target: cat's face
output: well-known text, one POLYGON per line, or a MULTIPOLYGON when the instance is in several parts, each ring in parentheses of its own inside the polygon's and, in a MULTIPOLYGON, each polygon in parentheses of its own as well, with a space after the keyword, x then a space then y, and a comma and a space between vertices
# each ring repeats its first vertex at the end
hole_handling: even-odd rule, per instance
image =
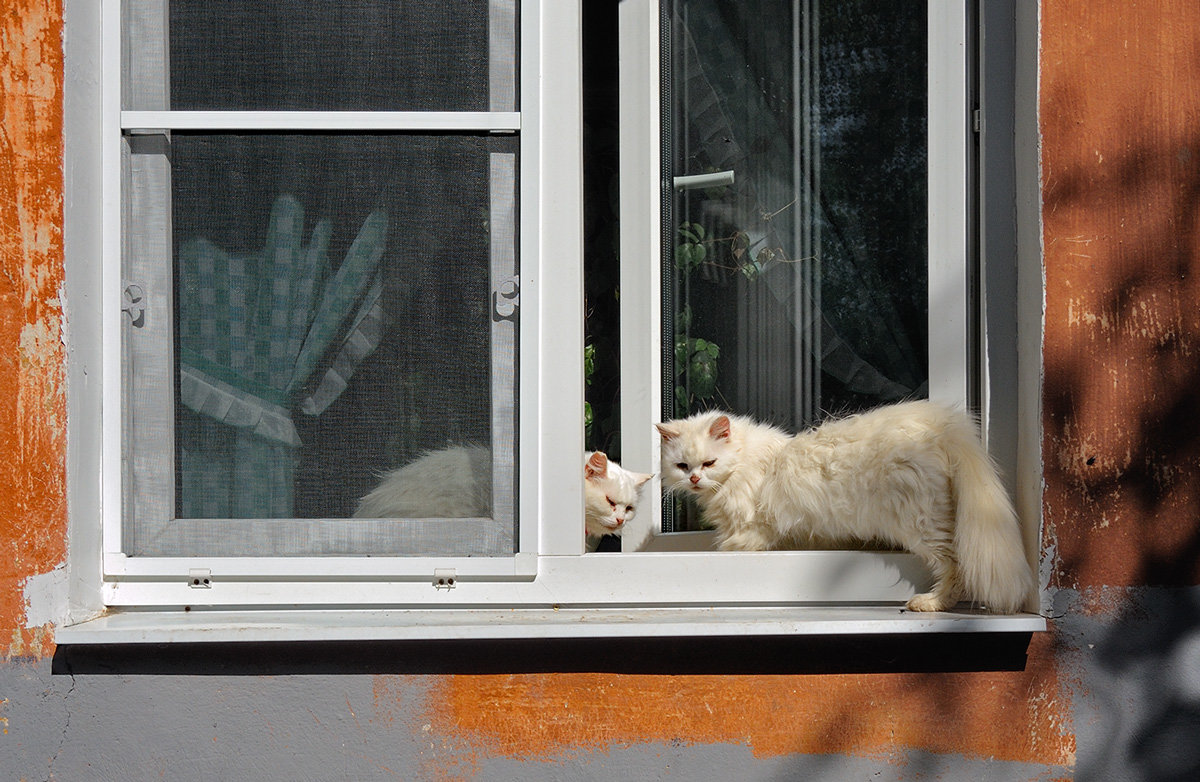
POLYGON ((601 451, 590 455, 585 467, 585 527, 588 535, 619 535, 636 513, 640 489, 652 476, 628 471, 611 461, 601 451))
POLYGON ((728 416, 721 414, 704 414, 690 418, 672 421, 656 425, 661 437, 661 469, 664 489, 679 494, 689 494, 703 500, 719 489, 731 472, 736 451, 731 441, 731 422, 728 416))

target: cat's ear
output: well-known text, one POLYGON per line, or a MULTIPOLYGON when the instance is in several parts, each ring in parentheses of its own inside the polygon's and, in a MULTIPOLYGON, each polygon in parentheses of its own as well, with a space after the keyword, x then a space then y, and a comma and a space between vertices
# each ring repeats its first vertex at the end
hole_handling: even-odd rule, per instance
POLYGON ((654 425, 660 434, 663 442, 668 442, 677 438, 680 434, 678 427, 669 423, 660 423, 654 425))
POLYGON ((585 476, 589 479, 602 479, 607 477, 607 472, 608 460, 605 453, 598 451, 592 454, 585 465, 585 476))
POLYGON ((652 478, 653 478, 653 474, 645 474, 638 473, 634 474, 635 486, 639 488, 647 482, 652 478))
POLYGON ((714 420, 709 429, 709 434, 713 439, 720 440, 729 440, 731 424, 729 417, 725 415, 721 415, 714 420))

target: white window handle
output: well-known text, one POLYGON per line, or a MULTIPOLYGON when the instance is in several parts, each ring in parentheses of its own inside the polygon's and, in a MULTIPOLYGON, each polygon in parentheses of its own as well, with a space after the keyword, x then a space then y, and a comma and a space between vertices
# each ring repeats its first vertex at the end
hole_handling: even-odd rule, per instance
POLYGON ((732 185, 734 181, 734 170, 722 171, 704 174, 683 176, 677 176, 673 178, 673 187, 678 190, 684 190, 732 185))

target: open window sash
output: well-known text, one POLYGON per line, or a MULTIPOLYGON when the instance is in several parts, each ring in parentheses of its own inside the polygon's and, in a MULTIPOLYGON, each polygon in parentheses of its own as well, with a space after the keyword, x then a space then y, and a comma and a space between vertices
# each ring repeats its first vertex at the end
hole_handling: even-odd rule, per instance
MULTIPOLYGON (((657 471, 659 444, 654 422, 714 407, 744 412, 794 430, 818 423, 823 412, 922 396, 968 407, 971 375, 969 165, 971 150, 967 4, 956 0, 932 0, 916 14, 888 4, 926 48, 910 45, 910 90, 924 90, 923 123, 906 136, 880 143, 912 146, 912 151, 884 148, 888 165, 911 171, 914 208, 908 220, 925 239, 909 265, 921 286, 906 292, 922 320, 896 314, 910 329, 880 349, 870 344, 872 322, 859 329, 839 311, 860 304, 843 280, 878 278, 877 302, 905 281, 864 265, 881 239, 854 241, 854 216, 879 234, 892 228, 873 225, 872 205, 859 206, 836 187, 855 173, 843 152, 857 123, 872 127, 871 105, 853 107, 855 83, 825 85, 823 80, 871 75, 846 71, 856 41, 846 38, 844 16, 859 6, 807 0, 739 4, 705 0, 650 0, 622 4, 621 94, 622 440, 625 467, 657 471), (719 366, 723 388, 711 388, 719 366), (768 38, 779 50, 765 54, 768 38)), ((622 546, 624 551, 704 551, 713 545, 713 533, 677 522, 656 481, 622 546)), ((865 190, 884 175, 881 170, 860 177, 865 190)), ((905 197, 871 190, 863 198, 905 197)), ((870 321, 893 322, 873 310, 870 321)))

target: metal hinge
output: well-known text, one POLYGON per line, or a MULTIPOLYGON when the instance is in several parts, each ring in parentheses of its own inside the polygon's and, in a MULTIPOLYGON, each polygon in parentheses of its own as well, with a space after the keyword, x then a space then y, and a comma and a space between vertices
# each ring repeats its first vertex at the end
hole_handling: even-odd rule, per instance
POLYGON ((972 121, 973 131, 977 134, 981 132, 982 126, 982 118, 981 109, 975 108, 972 113, 972 121))
POLYGON ((211 589, 211 573, 210 569, 204 568, 194 568, 189 570, 188 585, 194 589, 211 589))
POLYGON ((433 585, 438 590, 444 589, 448 590, 456 587, 456 570, 452 568, 437 568, 434 570, 433 585))

